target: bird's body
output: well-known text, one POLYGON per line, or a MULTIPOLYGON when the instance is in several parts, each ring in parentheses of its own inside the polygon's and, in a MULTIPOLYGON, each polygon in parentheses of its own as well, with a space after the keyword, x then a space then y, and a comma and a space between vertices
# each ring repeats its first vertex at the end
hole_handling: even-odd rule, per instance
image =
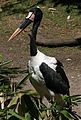
POLYGON ((50 57, 46 55, 38 50, 37 49, 37 54, 35 56, 31 56, 30 60, 29 61, 29 72, 32 73, 32 76, 33 80, 32 78, 31 82, 34 87, 38 92, 41 96, 45 96, 48 99, 52 99, 50 98, 54 97, 55 93, 60 94, 68 94, 69 83, 64 71, 63 70, 62 65, 56 58, 52 57, 50 57), (59 69, 62 70, 63 74, 62 75, 60 70, 59 72, 59 69), (64 90, 61 91, 61 88, 64 89, 62 88, 65 87, 64 90), (48 82, 47 84, 45 80, 48 80, 48 82), (47 65, 45 68, 44 64, 47 65), (64 78, 64 79, 61 78, 65 77, 64 78), (62 84, 60 82, 61 80, 62 84), (45 71, 45 76, 44 74, 45 71), (51 85, 50 87, 48 86, 51 85), (44 73, 43 71, 44 69, 44 73), (58 70, 58 74, 57 72, 58 70), (50 73, 51 71, 51 75, 50 73), (61 87, 62 85, 63 87, 61 87))
POLYGON ((61 94, 65 95, 65 94, 69 95, 69 82, 65 73, 63 69, 63 67, 62 63, 58 61, 55 57, 51 57, 46 55, 38 50, 36 44, 36 37, 38 28, 40 25, 42 18, 43 14, 41 10, 40 9, 35 7, 36 8, 31 8, 28 15, 25 19, 23 23, 20 26, 12 35, 9 39, 9 40, 13 39, 16 35, 23 31, 31 22, 33 22, 33 26, 31 31, 30 40, 30 53, 29 68, 29 72, 32 73, 32 78, 31 82, 32 84, 39 93, 41 96, 45 96, 48 100, 48 97, 50 100, 50 96, 54 96, 54 93, 61 94))
POLYGON ((40 70, 40 69, 39 65, 40 67, 43 62, 49 65, 50 67, 51 68, 56 71, 56 59, 53 57, 51 57, 47 56, 38 50, 37 51, 37 55, 35 56, 31 56, 30 60, 29 61, 29 72, 33 74, 32 75, 33 80, 32 78, 31 82, 36 90, 38 91, 41 96, 46 96, 47 100, 48 99, 53 96, 54 96, 54 92, 53 92, 46 87, 45 83, 44 78, 40 70))
POLYGON ((65 94, 69 95, 69 82, 63 69, 63 67, 62 63, 58 61, 55 57, 51 57, 46 55, 38 50, 36 44, 36 37, 38 28, 40 24, 42 18, 42 14, 43 14, 41 10, 38 8, 34 8, 29 11, 32 12, 33 12, 35 16, 34 17, 34 22, 31 33, 30 38, 30 53, 29 68, 29 72, 32 73, 32 78, 31 82, 34 87, 38 92, 41 96, 45 96, 48 100, 49 99, 54 96, 55 93, 60 94, 66 95, 65 94))
MULTIPOLYGON (((57 60, 53 57, 51 57, 47 56, 38 50, 37 51, 37 55, 35 56, 31 56, 30 63, 30 67, 34 68, 35 72, 38 70, 39 70, 39 66, 44 62, 45 63, 49 65, 47 66, 51 66, 49 67, 56 71, 56 68, 57 64, 56 66, 57 60)), ((40 74, 42 78, 42 74, 40 72, 40 74)))

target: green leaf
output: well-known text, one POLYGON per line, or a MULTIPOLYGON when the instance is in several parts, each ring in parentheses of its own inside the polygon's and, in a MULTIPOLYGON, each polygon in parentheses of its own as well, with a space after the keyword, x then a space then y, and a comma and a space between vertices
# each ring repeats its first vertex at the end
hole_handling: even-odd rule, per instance
POLYGON ((0 67, 4 66, 12 62, 12 60, 8 60, 10 61, 5 61, 5 62, 0 64, 0 67))
POLYGON ((72 100, 74 100, 81 99, 81 95, 72 95, 74 96, 70 96, 72 100))
POLYGON ((19 81, 17 85, 16 84, 16 89, 17 89, 28 79, 31 75, 32 74, 27 74, 24 78, 23 80, 19 81))
POLYGON ((31 115, 28 113, 26 113, 25 116, 25 120, 31 120, 31 115))
POLYGON ((0 12, 2 12, 2 8, 0 6, 0 12))
POLYGON ((69 113, 68 111, 64 110, 63 109, 60 113, 64 116, 70 120, 74 120, 74 116, 69 113))
POLYGON ((74 106, 72 105, 78 106, 78 103, 74 101, 71 102, 72 106, 74 106))
POLYGON ((8 114, 12 114, 10 115, 14 116, 20 120, 25 120, 24 117, 23 117, 19 115, 14 111, 13 110, 9 110, 8 113, 8 114))
POLYGON ((24 95, 21 97, 23 97, 29 112, 31 116, 37 120, 38 120, 39 116, 39 111, 37 106, 34 100, 32 99, 34 98, 30 99, 32 98, 28 95, 24 95))
POLYGON ((16 105, 19 97, 17 96, 12 99, 7 107, 11 107, 12 105, 16 105))
POLYGON ((11 116, 7 119, 10 120, 20 120, 18 118, 14 116, 11 116))
POLYGON ((0 54, 0 62, 2 62, 3 58, 2 54, 0 54))

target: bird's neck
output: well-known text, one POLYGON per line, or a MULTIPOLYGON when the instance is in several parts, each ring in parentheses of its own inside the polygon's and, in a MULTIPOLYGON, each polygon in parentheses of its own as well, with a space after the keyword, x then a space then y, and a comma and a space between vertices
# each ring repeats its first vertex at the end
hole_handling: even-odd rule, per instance
POLYGON ((30 43, 30 55, 32 56, 36 56, 37 52, 36 40, 37 30, 40 24, 41 23, 37 23, 35 24, 34 22, 31 34, 30 43))

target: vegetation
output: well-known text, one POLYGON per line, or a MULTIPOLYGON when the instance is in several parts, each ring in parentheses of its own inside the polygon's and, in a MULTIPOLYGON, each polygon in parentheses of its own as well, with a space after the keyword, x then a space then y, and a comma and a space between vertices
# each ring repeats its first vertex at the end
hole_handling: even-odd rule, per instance
POLYGON ((46 7, 46 5, 50 5, 50 3, 53 3, 51 5, 54 7, 58 7, 56 6, 61 5, 66 6, 66 12, 70 13, 72 9, 71 10, 71 6, 76 6, 79 11, 81 8, 81 4, 80 0, 76 1, 78 0, 8 0, 6 1, 4 0, 4 3, 2 0, 0 8, 0 12, 4 11, 8 11, 7 10, 11 12, 8 14, 12 14, 16 12, 16 13, 19 12, 17 13, 22 12, 23 13, 28 11, 26 10, 33 6, 41 4, 44 4, 46 7))
MULTIPOLYGON (((16 19, 17 20, 23 19, 27 14, 28 11, 30 7, 39 5, 43 11, 44 13, 43 21, 44 21, 45 19, 45 23, 43 22, 42 29, 41 31, 45 31, 43 32, 48 36, 46 37, 50 37, 50 39, 54 37, 54 36, 57 37, 58 40, 59 36, 62 37, 59 39, 67 39, 64 37, 68 37, 68 39, 76 39, 78 35, 79 36, 80 36, 81 30, 81 16, 80 11, 81 13, 80 4, 75 0, 71 0, 70 4, 69 5, 68 7, 68 0, 8 0, 4 2, 1 2, 0 11, 0 17, 1 15, 0 20, 1 18, 2 22, 1 28, 3 29, 0 29, 0 33, 4 33, 4 34, 8 33, 9 34, 13 27, 13 30, 15 26, 14 26, 8 30, 7 30, 6 25, 4 29, 3 27, 4 21, 6 24, 5 16, 13 15, 16 19), (51 37, 50 35, 52 32, 53 29, 54 33, 53 37, 52 35, 51 37), (70 20, 67 20, 67 18, 70 14, 70 20), (46 29, 47 27, 47 23, 48 25, 48 29, 46 29), (51 25, 49 23, 50 20, 51 25), (58 5, 57 3, 58 1, 58 5), (79 8, 78 6, 79 4, 79 8), (55 27, 51 27, 53 26, 55 27), (50 29, 52 28, 52 30, 50 29), (42 4, 39 4, 40 3, 42 4), (51 8, 53 9, 50 9, 51 8), (49 36, 48 34, 49 33, 49 36)), ((9 28, 10 26, 8 25, 7 27, 9 28)))
MULTIPOLYGON (((51 119, 60 120, 66 119, 68 120, 72 120, 76 119, 78 120, 81 118, 77 114, 73 112, 71 114, 68 110, 68 107, 66 105, 64 106, 61 105, 59 101, 59 100, 54 101, 48 108, 45 104, 46 103, 40 103, 39 95, 35 92, 31 90, 24 90, 22 89, 22 85, 30 79, 31 79, 31 74, 27 74, 23 79, 18 82, 12 82, 12 77, 14 77, 20 72, 21 74, 21 71, 19 69, 15 68, 11 68, 7 65, 13 61, 9 61, 3 62, 1 60, 0 67, 0 99, 1 103, 0 114, 0 119, 3 120, 34 120, 34 117, 37 120, 53 120, 51 119)), ((61 96, 62 101, 65 103, 69 102, 69 98, 71 101, 71 105, 74 106, 81 102, 81 95, 77 95, 73 96, 69 96, 71 97, 65 96, 61 96)))
MULTIPOLYGON (((26 75, 18 84, 17 80, 15 83, 13 80, 13 78, 19 74, 23 74, 21 70, 18 68, 10 68, 9 65, 12 61, 13 60, 3 62, 2 57, 2 55, 0 55, 0 93, 0 98, 2 101, 1 107, 0 110, 0 116, 1 120, 33 120, 34 118, 37 120, 52 120, 53 118, 56 120, 61 120, 65 119, 72 120, 76 119, 77 120, 81 119, 80 116, 78 116, 76 112, 73 113, 69 113, 67 106, 64 106, 64 107, 60 105, 59 101, 54 101, 48 108, 45 104, 41 104, 39 99, 39 95, 35 92, 31 90, 23 90, 23 83, 25 86, 25 82, 29 81, 30 78, 31 80, 31 74, 26 73, 26 75)), ((50 20, 52 23, 53 26, 54 24, 56 28, 60 28, 65 30, 67 22, 66 23, 66 18, 70 12, 70 16, 71 14, 73 20, 71 24, 71 29, 80 28, 81 23, 80 20, 80 6, 77 6, 77 0, 74 4, 74 0, 73 1, 73 2, 69 4, 63 0, 62 1, 60 0, 52 1, 54 0, 26 0, 8 0, 4 2, 3 2, 0 7, 0 12, 2 17, 0 19, 4 19, 3 20, 2 22, 6 24, 5 28, 3 28, 3 25, 5 24, 2 24, 0 31, 1 34, 6 35, 7 33, 7 35, 12 31, 6 31, 8 27, 5 19, 4 16, 9 15, 15 14, 15 15, 19 16, 19 14, 23 14, 28 12, 26 11, 34 4, 36 5, 41 2, 42 3, 43 1, 43 5, 40 6, 43 6, 41 7, 46 6, 44 10, 45 14, 45 18, 44 19, 50 20), (58 6, 57 10, 53 11, 49 11, 48 8, 51 7, 55 7, 58 6), (48 2, 52 2, 52 4, 50 3, 48 2), (60 19, 59 17, 60 15, 60 19)), ((70 96, 70 98, 66 96, 65 96, 61 98, 65 103, 68 102, 69 99, 71 99, 71 103, 72 107, 78 105, 78 103, 81 103, 81 95, 77 95, 73 96, 70 96)), ((51 31, 49 23, 48 26, 49 30, 47 31, 45 31, 47 36, 48 31, 50 33, 51 31)), ((43 24, 45 25, 46 24, 47 26, 47 23, 43 24)), ((72 37, 72 32, 71 35, 72 37)))

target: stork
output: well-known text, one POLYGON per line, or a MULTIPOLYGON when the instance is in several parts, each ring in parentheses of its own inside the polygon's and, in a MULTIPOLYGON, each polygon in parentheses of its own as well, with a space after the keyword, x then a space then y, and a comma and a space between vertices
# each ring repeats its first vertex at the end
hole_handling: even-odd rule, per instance
POLYGON ((30 23, 33 23, 33 25, 30 37, 30 57, 31 55, 29 62, 29 71, 32 75, 32 79, 31 82, 32 84, 40 95, 41 96, 43 97, 44 95, 48 100, 50 99, 55 95, 53 94, 57 94, 68 95, 69 97, 69 89, 70 87, 68 79, 63 68, 63 66, 61 62, 54 57, 51 57, 46 55, 38 50, 36 43, 36 37, 38 28, 40 25, 43 15, 43 14, 40 8, 34 7, 29 10, 29 14, 28 15, 23 22, 16 30, 11 36, 9 39, 10 40, 14 39, 17 35, 23 31, 30 23))

